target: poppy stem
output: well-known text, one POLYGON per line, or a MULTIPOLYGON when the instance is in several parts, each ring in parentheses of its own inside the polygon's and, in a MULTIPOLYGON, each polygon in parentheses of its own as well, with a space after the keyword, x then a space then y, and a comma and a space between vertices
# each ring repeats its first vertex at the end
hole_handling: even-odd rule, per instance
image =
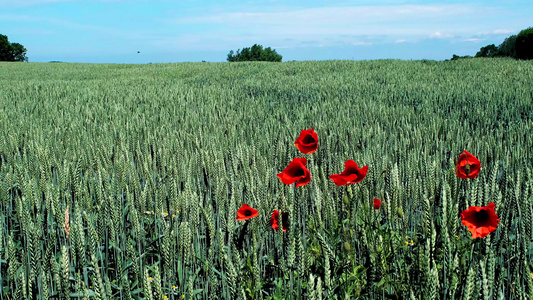
MULTIPOLYGON (((297 211, 299 208, 296 204, 298 203, 296 199, 296 184, 295 182, 292 186, 292 206, 295 213, 294 214, 295 217, 299 217, 300 216, 300 212, 296 213, 296 209, 297 211)), ((297 220, 297 222, 300 222, 302 220, 297 220)))
POLYGON ((478 241, 478 239, 473 239, 473 241, 471 241, 471 248, 470 259, 471 263, 475 263, 474 260, 474 250, 476 247, 476 245, 478 241))
MULTIPOLYGON (((471 181, 467 181, 467 187, 466 191, 472 191, 473 187, 472 186, 471 181)), ((475 203, 470 203, 472 202, 468 203, 467 201, 466 209, 467 209, 471 206, 475 206, 475 203)), ((467 195, 465 195, 465 203, 468 198, 467 195)), ((471 199, 470 200, 471 202, 471 199)))
POLYGON ((247 228, 249 224, 249 220, 246 220, 244 225, 241 229, 241 231, 238 239, 236 245, 239 250, 242 250, 243 247, 244 237, 247 230, 247 228))

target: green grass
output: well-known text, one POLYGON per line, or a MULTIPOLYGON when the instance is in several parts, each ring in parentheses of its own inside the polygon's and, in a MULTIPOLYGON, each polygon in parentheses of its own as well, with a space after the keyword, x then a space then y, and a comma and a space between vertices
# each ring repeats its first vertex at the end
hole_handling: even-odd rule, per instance
POLYGON ((270 63, 203 63, 124 65, 22 63, 0 63, 0 299, 164 299, 264 299, 516 299, 533 299, 532 263, 533 163, 533 63, 504 59, 468 59, 448 62, 390 60, 361 62, 343 61, 270 63), (458 215, 471 205, 484 206, 493 201, 501 221, 496 231, 483 239, 473 239, 458 215), (307 157, 312 183, 302 187, 285 186, 276 176, 294 157, 307 157), (348 188, 335 186, 328 176, 342 172, 348 158, 370 168, 365 180, 348 188), (454 162, 465 148, 481 160, 482 170, 475 180, 463 180, 455 176, 454 162), (319 136, 318 152, 301 155, 293 144, 301 130, 313 127, 319 136), (273 231, 268 223, 274 209, 289 212, 289 231, 273 231), (246 223, 235 220, 237 210, 244 202, 259 211, 259 216, 246 223), (383 199, 381 210, 372 209, 372 198, 383 199), (70 232, 68 238, 64 228, 67 207, 70 232))

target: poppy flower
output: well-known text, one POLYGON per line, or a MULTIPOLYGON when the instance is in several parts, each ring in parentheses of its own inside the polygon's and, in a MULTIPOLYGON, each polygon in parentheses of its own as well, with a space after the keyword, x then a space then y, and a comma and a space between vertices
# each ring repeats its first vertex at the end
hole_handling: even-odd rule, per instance
POLYGON ((464 152, 460 155, 458 160, 456 164, 456 175, 464 180, 468 178, 472 179, 478 176, 480 171, 480 161, 473 155, 464 150, 464 152))
MULTIPOLYGON (((270 219, 270 223, 273 229, 275 230, 279 230, 279 216, 280 212, 276 210, 275 209, 270 219)), ((282 217, 282 224, 283 232, 286 232, 288 227, 288 214, 286 211, 285 213, 281 213, 282 217)))
POLYGON ((382 201, 379 199, 374 198, 373 200, 374 204, 374 209, 376 210, 380 208, 382 201))
POLYGON ((337 186, 348 185, 353 183, 357 183, 363 180, 366 175, 368 171, 368 166, 364 166, 361 170, 354 161, 351 159, 345 162, 345 170, 340 174, 335 174, 330 176, 329 179, 333 180, 337 186))
POLYGON ((302 130, 298 138, 296 139, 295 144, 299 151, 305 154, 309 154, 313 153, 317 150, 318 146, 318 136, 316 132, 314 132, 314 128, 313 128, 306 130, 302 130))
POLYGON ((257 216, 258 216, 258 211, 248 206, 247 204, 243 204, 243 205, 237 212, 237 216, 236 220, 240 220, 241 221, 253 218, 257 216))
POLYGON ((461 220, 463 225, 467 226, 468 230, 471 232, 474 239, 479 237, 482 238, 486 237, 488 234, 496 230, 496 229, 500 220, 495 212, 495 204, 491 202, 488 206, 482 207, 471 206, 470 208, 466 210, 461 213, 461 220))
POLYGON ((283 183, 288 185, 292 184, 296 182, 296 187, 305 185, 309 183, 311 179, 310 171, 305 167, 307 160, 306 158, 294 158, 289 164, 282 172, 277 174, 277 176, 283 183))

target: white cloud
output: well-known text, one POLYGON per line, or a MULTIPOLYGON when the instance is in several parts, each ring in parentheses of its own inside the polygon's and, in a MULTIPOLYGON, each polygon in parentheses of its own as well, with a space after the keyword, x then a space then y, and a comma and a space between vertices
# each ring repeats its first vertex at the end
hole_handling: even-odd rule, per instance
POLYGON ((510 34, 516 31, 508 29, 507 29, 497 29, 491 32, 494 34, 510 34))
POLYGON ((365 42, 359 41, 357 42, 353 42, 352 45, 357 46, 365 46, 372 45, 372 43, 370 42, 365 42))
POLYGON ((191 16, 159 21, 166 24, 178 24, 182 27, 202 25, 203 31, 192 34, 184 33, 178 36, 166 37, 164 41, 159 40, 158 43, 191 49, 195 44, 200 45, 202 40, 206 44, 215 40, 223 41, 226 47, 237 47, 241 44, 257 41, 293 48, 303 46, 305 41, 314 40, 314 45, 335 46, 355 46, 388 43, 416 42, 428 38, 448 38, 471 37, 485 25, 471 26, 475 16, 491 16, 495 13, 492 8, 465 4, 451 4, 449 5, 369 5, 363 6, 321 7, 305 9, 292 9, 264 11, 255 11, 251 8, 247 11, 219 12, 210 14, 191 16))
POLYGON ((487 36, 504 35, 508 35, 512 33, 516 33, 516 31, 508 29, 496 29, 491 31, 487 31, 479 32, 478 35, 481 36, 487 36))
POLYGON ((432 33, 428 36, 431 38, 435 38, 439 39, 450 38, 454 36, 448 33, 442 33, 438 31, 437 31, 432 33))
POLYGON ((67 28, 78 31, 80 34, 93 33, 97 33, 103 38, 101 39, 109 38, 134 41, 136 42, 141 41, 152 41, 156 38, 159 37, 158 32, 152 32, 145 30, 128 30, 110 27, 88 24, 83 24, 66 19, 62 19, 46 17, 40 17, 24 15, 14 15, 0 14, 0 21, 3 20, 20 22, 22 26, 10 31, 15 33, 29 35, 47 35, 58 34, 62 28, 67 28))
POLYGON ((9 33, 11 33, 19 35, 40 36, 57 34, 57 32, 40 28, 16 28, 9 33))
POLYGON ((76 1, 74 0, 0 0, 0 6, 28 6, 40 4, 54 3, 57 2, 63 2, 76 1))
POLYGON ((16 15, 0 14, 0 20, 12 21, 23 22, 33 22, 44 21, 45 19, 46 18, 32 16, 22 15, 16 15))
POLYGON ((471 33, 462 35, 462 41, 473 42, 483 41, 488 40, 497 40, 502 39, 502 36, 506 37, 513 33, 516 33, 517 31, 509 29, 493 29, 495 30, 485 31, 479 31, 475 33, 471 33))
POLYGON ((211 24, 221 23, 226 24, 270 24, 274 25, 281 24, 312 25, 352 24, 381 21, 386 21, 388 22, 397 20, 430 19, 470 14, 476 10, 473 6, 465 5, 376 5, 372 6, 323 7, 306 9, 271 12, 231 12, 195 17, 181 18, 169 21, 173 23, 186 24, 190 23, 211 24))

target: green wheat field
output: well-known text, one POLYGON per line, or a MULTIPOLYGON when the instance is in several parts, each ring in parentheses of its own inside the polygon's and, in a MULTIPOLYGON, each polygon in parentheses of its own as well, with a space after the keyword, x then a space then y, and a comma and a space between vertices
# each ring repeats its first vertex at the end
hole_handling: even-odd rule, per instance
POLYGON ((482 58, 453 61, 337 61, 269 63, 191 63, 134 65, 47 63, 0 63, 0 299, 503 299, 533 299, 533 61, 482 58), (471 206, 486 206, 493 201, 500 222, 496 230, 485 238, 475 239, 461 222, 460 213, 471 206), (296 157, 306 157, 312 180, 305 186, 284 185, 276 176, 296 157), (369 170, 362 182, 348 186, 337 186, 327 177, 344 171, 344 161, 351 159, 369 170), (455 173, 455 162, 464 149, 479 158, 482 170, 476 179, 459 179, 455 173), (302 130, 313 128, 318 134, 319 148, 314 154, 301 154, 293 143, 302 130), (274 210, 289 212, 287 232, 273 230, 269 220, 274 210), (237 211, 244 203, 258 210, 259 216, 246 221, 236 221, 237 211), (373 208, 373 197, 383 200, 380 209, 373 208))

